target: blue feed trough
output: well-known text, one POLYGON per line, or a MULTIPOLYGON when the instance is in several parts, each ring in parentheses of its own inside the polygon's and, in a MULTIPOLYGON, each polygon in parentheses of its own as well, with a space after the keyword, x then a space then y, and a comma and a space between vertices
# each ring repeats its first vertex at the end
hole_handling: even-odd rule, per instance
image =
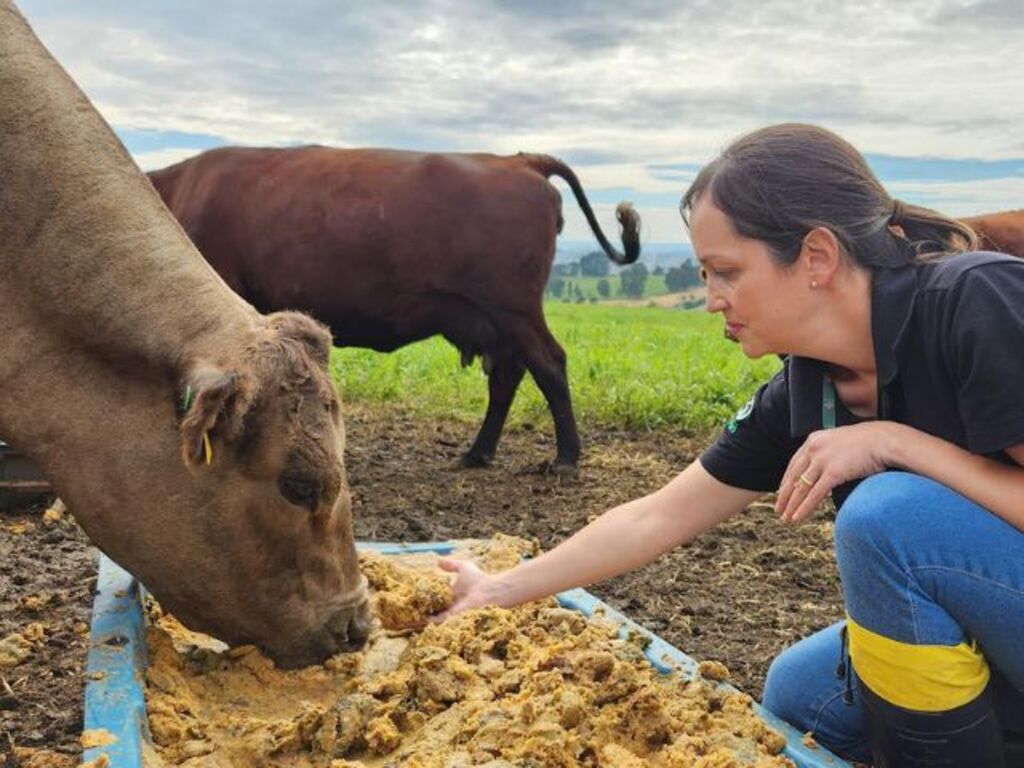
MULTIPOLYGON (((85 699, 85 731, 101 729, 114 738, 111 744, 85 749, 84 759, 88 761, 107 755, 110 768, 143 768, 143 745, 147 734, 144 691, 144 672, 146 661, 144 624, 139 585, 134 578, 105 556, 100 557, 98 589, 94 604, 85 699)), ((651 640, 645 652, 652 665, 664 673, 678 667, 690 675, 696 674, 697 662, 582 589, 563 592, 558 597, 560 604, 589 616, 599 609, 607 619, 622 624, 622 633, 638 632, 651 640)), ((755 710, 772 727, 785 736, 787 744, 783 754, 802 768, 851 768, 849 764, 821 747, 804 745, 802 734, 756 703, 755 710)), ((457 546, 449 541, 420 544, 359 543, 359 549, 372 549, 386 554, 431 553, 448 554, 457 546)))

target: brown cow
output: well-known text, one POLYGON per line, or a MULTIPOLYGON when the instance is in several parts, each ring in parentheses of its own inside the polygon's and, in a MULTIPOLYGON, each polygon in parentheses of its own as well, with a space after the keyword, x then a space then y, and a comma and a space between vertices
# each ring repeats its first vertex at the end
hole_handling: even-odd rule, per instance
POLYGON ((1001 252, 1024 258, 1024 209, 1013 210, 979 215, 959 219, 964 223, 971 227, 979 237, 981 249, 1001 252))
POLYGON ((555 174, 567 180, 605 253, 618 264, 634 262, 639 253, 639 218, 628 203, 617 207, 625 253, 619 254, 604 237, 574 172, 559 160, 543 155, 434 154, 377 149, 347 150, 315 146, 291 149, 219 148, 150 174, 153 184, 204 256, 235 290, 262 311, 303 309, 329 325, 336 344, 388 351, 440 333, 460 351, 464 366, 480 355, 489 378, 489 404, 482 428, 462 462, 468 466, 484 466, 492 460, 514 393, 527 369, 545 396, 553 416, 557 443, 556 470, 575 468, 581 447, 570 402, 565 353, 546 326, 541 304, 562 222, 560 194, 546 179, 555 174))
POLYGON ((358 572, 342 453, 343 433, 337 398, 327 371, 330 334, 314 320, 294 312, 263 317, 230 290, 193 248, 103 120, 33 34, 10 0, 0 0, 0 421, 0 435, 39 465, 96 545, 143 581, 164 606, 190 626, 234 643, 257 643, 287 667, 312 662, 361 645, 370 629, 365 584, 358 572))

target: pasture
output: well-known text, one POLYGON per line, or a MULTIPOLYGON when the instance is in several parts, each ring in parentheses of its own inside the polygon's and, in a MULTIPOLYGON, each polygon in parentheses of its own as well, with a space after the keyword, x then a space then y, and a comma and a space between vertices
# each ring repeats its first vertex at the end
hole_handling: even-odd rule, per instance
MULTIPOLYGON (((535 539, 548 549, 606 509, 657 489, 700 453, 722 423, 779 364, 773 359, 751 362, 721 336, 721 320, 705 313, 550 303, 546 308, 549 325, 568 353, 570 378, 584 449, 577 478, 538 473, 537 464, 554 445, 550 416, 532 380, 525 379, 492 467, 469 471, 456 467, 485 408, 486 380, 478 363, 462 370, 455 350, 438 338, 386 355, 355 349, 334 350, 331 366, 341 388, 347 434, 346 465, 353 501, 355 535, 362 540, 419 541, 491 536, 496 530, 535 539)), ((591 588, 594 593, 696 658, 725 661, 737 686, 758 698, 772 657, 788 644, 842 616, 842 607, 831 547, 831 516, 826 514, 796 528, 778 523, 767 504, 755 504, 743 515, 643 569, 591 588)), ((0 671, 0 754, 9 746, 46 747, 77 756, 86 637, 81 633, 91 599, 93 549, 72 520, 44 522, 38 509, 0 514, 0 638, 34 623, 43 626, 41 640, 26 661, 0 671)))
MULTIPOLYGON (((570 384, 575 411, 582 426, 647 430, 669 428, 693 434, 708 432, 724 422, 780 365, 775 358, 749 362, 734 344, 722 338, 722 320, 702 311, 689 312, 550 302, 544 306, 549 326, 567 353, 570 384)), ((346 401, 401 404, 416 415, 478 422, 487 406, 487 380, 478 363, 462 369, 457 351, 439 337, 386 354, 360 349, 335 349, 331 369, 346 401)), ((550 424, 548 409, 532 378, 525 378, 509 415, 509 426, 533 424, 546 430, 550 424)))

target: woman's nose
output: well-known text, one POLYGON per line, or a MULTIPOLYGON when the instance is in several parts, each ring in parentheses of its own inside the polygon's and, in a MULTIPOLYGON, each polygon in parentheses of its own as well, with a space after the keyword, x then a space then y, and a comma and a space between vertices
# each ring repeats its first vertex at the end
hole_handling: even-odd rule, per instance
POLYGON ((726 303, 723 297, 709 286, 707 292, 706 308, 709 313, 714 313, 723 311, 726 307, 726 303))

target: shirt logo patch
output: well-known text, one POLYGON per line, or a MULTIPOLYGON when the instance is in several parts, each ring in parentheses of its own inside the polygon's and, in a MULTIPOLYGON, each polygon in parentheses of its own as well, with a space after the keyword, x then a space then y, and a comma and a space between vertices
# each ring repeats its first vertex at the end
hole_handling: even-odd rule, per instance
POLYGON ((753 397, 727 422, 726 429, 731 433, 735 433, 738 428, 739 424, 750 416, 754 408, 754 399, 753 397))

